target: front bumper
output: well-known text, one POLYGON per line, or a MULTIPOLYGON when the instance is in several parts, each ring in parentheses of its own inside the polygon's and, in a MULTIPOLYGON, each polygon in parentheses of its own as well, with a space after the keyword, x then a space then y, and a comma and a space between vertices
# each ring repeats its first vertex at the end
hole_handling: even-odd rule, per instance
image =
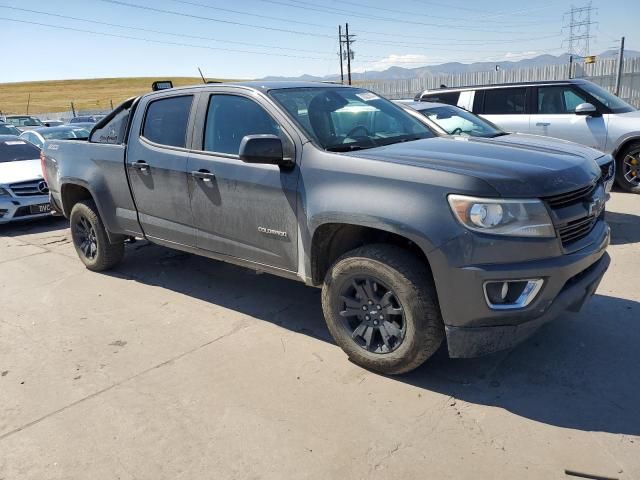
POLYGON ((0 224, 10 223, 9 222, 33 219, 51 216, 50 212, 40 213, 31 213, 31 206, 36 205, 42 205, 50 203, 48 195, 39 195, 35 196, 24 197, 4 196, 0 197, 0 224))
POLYGON ((610 262, 606 249, 610 240, 610 229, 604 221, 599 221, 587 239, 588 245, 572 253, 522 262, 489 263, 453 268, 438 281, 438 295, 444 320, 450 357, 473 357, 510 348, 528 337, 543 324, 567 311, 578 311, 582 305, 595 291, 610 262), (495 310, 488 307, 482 287, 486 281, 544 278, 542 289, 528 306, 512 310, 495 310))

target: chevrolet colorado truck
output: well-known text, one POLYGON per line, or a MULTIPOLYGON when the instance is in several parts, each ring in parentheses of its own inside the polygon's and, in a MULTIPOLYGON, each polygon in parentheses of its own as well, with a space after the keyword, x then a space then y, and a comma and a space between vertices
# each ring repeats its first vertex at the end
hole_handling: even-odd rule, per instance
POLYGON ((253 82, 232 84, 212 84, 157 91, 127 101, 94 127, 88 141, 47 141, 41 157, 54 208, 69 218, 72 238, 79 257, 89 270, 100 271, 114 267, 123 258, 126 239, 139 236, 161 245, 283 276, 322 288, 321 302, 326 323, 336 342, 356 364, 387 374, 399 374, 416 368, 437 350, 445 338, 450 357, 469 357, 510 348, 533 333, 542 324, 568 311, 577 311, 595 291, 610 262, 606 249, 611 234, 604 218, 605 192, 601 170, 594 160, 566 149, 495 142, 491 139, 439 136, 401 107, 366 90, 338 85, 298 82, 253 82))

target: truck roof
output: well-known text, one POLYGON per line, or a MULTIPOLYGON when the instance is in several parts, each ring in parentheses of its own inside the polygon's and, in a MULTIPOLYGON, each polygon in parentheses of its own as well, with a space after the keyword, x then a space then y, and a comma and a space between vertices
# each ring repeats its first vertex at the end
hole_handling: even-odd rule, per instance
MULTIPOLYGON (((347 85, 332 83, 301 81, 247 81, 245 82, 228 82, 218 83, 196 84, 188 86, 179 87, 175 87, 169 90, 195 89, 193 88, 204 89, 215 87, 243 87, 265 92, 276 89, 297 88, 326 88, 351 87, 347 85)), ((162 92, 167 90, 160 90, 157 92, 151 92, 154 93, 162 92)))

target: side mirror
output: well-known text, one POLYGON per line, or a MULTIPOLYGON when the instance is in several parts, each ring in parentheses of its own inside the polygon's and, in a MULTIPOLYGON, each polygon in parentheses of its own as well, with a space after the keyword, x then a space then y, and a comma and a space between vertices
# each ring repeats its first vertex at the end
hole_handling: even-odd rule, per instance
POLYGON ((594 116, 598 113, 596 108, 593 104, 589 103, 581 103, 576 107, 575 112, 576 115, 590 116, 594 116))
POLYGON ((283 142, 278 136, 270 134, 259 134, 257 135, 248 135, 242 138, 239 150, 239 156, 241 160, 247 163, 282 165, 287 165, 291 163, 284 160, 283 142))

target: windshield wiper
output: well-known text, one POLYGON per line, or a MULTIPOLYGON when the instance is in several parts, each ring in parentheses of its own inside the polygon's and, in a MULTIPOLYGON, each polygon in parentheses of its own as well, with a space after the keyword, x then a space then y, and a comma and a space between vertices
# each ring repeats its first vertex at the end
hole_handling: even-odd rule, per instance
POLYGON ((495 138, 501 136, 507 135, 510 133, 506 132, 499 132, 497 133, 492 135, 488 138, 495 138))
POLYGON ((339 145, 333 145, 325 148, 326 151, 337 152, 346 152, 360 150, 367 148, 373 148, 371 147, 365 147, 360 145, 348 144, 341 144, 339 145))

